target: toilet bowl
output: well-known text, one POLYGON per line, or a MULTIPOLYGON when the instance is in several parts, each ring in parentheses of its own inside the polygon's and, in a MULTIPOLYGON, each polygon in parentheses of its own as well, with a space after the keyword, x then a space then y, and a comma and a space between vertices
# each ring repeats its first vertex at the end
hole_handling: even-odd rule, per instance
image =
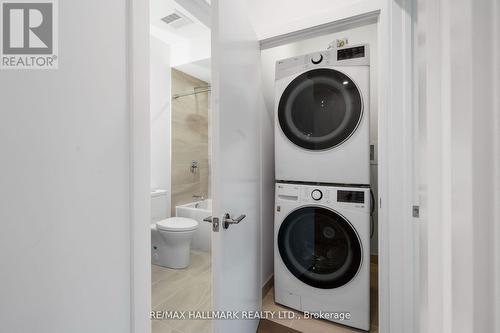
POLYGON ((172 217, 157 222, 151 225, 151 243, 152 263, 163 267, 179 269, 188 267, 190 264, 190 248, 193 235, 198 227, 198 222, 193 219, 181 217, 172 217))

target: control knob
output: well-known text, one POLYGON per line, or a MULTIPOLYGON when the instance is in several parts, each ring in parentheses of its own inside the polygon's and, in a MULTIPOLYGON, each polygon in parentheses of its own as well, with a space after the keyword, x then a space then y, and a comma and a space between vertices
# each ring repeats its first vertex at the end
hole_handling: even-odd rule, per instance
POLYGON ((317 55, 312 56, 311 61, 313 64, 317 64, 321 63, 323 59, 323 55, 321 54, 317 55))
POLYGON ((323 194, 320 189, 316 189, 312 191, 311 194, 312 199, 316 200, 317 201, 322 199, 323 195, 323 194))

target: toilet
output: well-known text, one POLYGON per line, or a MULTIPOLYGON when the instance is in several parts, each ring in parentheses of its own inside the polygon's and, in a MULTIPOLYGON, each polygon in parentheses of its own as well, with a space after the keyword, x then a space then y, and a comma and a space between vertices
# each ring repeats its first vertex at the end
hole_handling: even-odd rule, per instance
POLYGON ((172 217, 168 218, 168 199, 167 192, 163 190, 156 190, 151 192, 151 214, 152 218, 151 229, 151 259, 153 264, 169 268, 180 269, 190 266, 190 248, 193 235, 198 228, 198 222, 193 219, 182 217, 172 217))

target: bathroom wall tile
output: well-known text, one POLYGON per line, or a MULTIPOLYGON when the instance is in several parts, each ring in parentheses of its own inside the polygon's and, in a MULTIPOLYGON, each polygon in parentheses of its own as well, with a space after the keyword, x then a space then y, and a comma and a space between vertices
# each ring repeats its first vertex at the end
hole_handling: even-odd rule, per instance
MULTIPOLYGON (((208 142, 208 118, 206 114, 190 113, 184 119, 185 124, 187 130, 191 133, 199 140, 203 142, 208 142)), ((194 111, 197 112, 199 111, 194 111)))
POLYGON ((182 147, 187 143, 183 142, 174 142, 174 145, 177 145, 177 150, 172 152, 174 153, 176 158, 175 162, 181 164, 186 164, 190 165, 192 160, 197 160, 201 163, 206 165, 209 159, 208 154, 208 144, 199 142, 195 145, 193 144, 189 147, 182 147))
POLYGON ((173 177, 172 185, 180 185, 187 184, 200 183, 200 173, 198 168, 194 173, 191 170, 191 166, 187 164, 172 163, 173 167, 172 177, 173 177))
MULTIPOLYGON (((209 154, 208 119, 209 97, 207 93, 199 93, 199 94, 176 98, 172 102, 172 214, 175 214, 175 206, 193 201, 192 195, 202 195, 208 198, 209 182, 209 154), (199 168, 195 174, 190 172, 190 167, 193 160, 199 161, 199 168)), ((197 79, 173 68, 172 73, 172 94, 194 91, 195 87, 207 87, 208 83, 197 79)))
POLYGON ((212 297, 211 292, 210 295, 204 299, 202 301, 196 310, 199 311, 208 312, 206 311, 211 311, 213 310, 212 297))
POLYGON ((205 143, 200 137, 198 133, 191 133, 185 129, 183 130, 181 125, 177 125, 174 123, 171 125, 174 127, 179 127, 174 129, 179 131, 179 133, 175 133, 172 139, 172 145, 173 143, 172 152, 174 153, 188 151, 186 152, 201 151, 202 149, 201 144, 205 143))
MULTIPOLYGON (((176 158, 176 161, 172 163, 174 169, 179 168, 183 170, 191 171, 191 165, 193 161, 198 161, 198 169, 203 167, 207 168, 209 166, 209 162, 207 156, 201 152, 197 151, 193 152, 184 152, 180 153, 178 158, 176 158)), ((177 181, 177 179, 174 180, 177 181)))
POLYGON ((178 184, 172 185, 172 213, 175 217, 175 206, 185 204, 194 201, 193 195, 200 195, 207 196, 207 193, 201 193, 201 186, 200 182, 194 182, 192 183, 178 184))
POLYGON ((210 192, 210 170, 208 166, 204 166, 206 167, 200 167, 199 171, 201 180, 202 179, 207 179, 207 181, 205 182, 201 182, 200 187, 200 192, 204 194, 206 194, 207 197, 210 192))

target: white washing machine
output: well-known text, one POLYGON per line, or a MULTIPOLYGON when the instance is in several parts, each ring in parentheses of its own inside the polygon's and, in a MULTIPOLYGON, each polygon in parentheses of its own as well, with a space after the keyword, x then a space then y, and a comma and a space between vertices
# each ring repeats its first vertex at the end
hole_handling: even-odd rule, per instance
POLYGON ((370 246, 370 190, 366 187, 337 187, 282 183, 276 183, 274 243, 275 302, 303 312, 315 313, 320 318, 368 331, 370 327, 370 260, 369 256, 370 246))
POLYGON ((276 179, 284 181, 301 181, 334 184, 347 184, 366 185, 370 184, 369 169, 369 52, 368 45, 359 45, 345 48, 328 50, 282 60, 276 62, 275 91, 275 151, 276 179))

